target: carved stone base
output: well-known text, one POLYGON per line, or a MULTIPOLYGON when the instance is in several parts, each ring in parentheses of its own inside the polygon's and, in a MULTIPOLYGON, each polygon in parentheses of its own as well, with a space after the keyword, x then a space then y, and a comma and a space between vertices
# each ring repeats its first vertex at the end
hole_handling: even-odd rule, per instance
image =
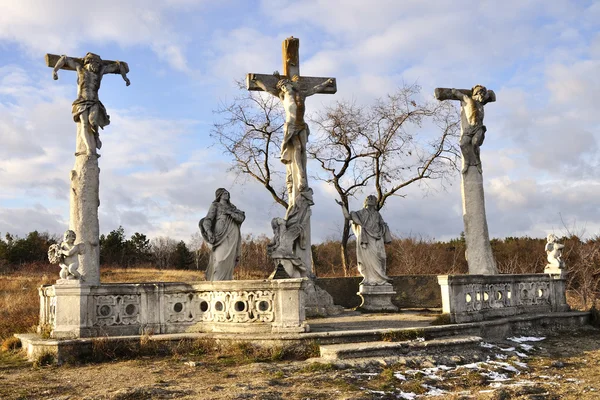
POLYGON ((551 274, 554 278, 557 274, 560 278, 562 278, 566 277, 566 271, 565 269, 555 265, 547 264, 544 270, 545 275, 546 274, 551 274))
POLYGON ((399 308, 392 304, 392 298, 396 293, 391 284, 377 285, 361 285, 359 287, 359 291, 357 294, 361 297, 362 301, 361 305, 357 309, 358 311, 371 312, 397 312, 399 308))
POLYGON ((306 317, 321 317, 337 315, 343 312, 344 308, 334 304, 332 296, 326 291, 317 285, 313 280, 309 278, 306 287, 304 288, 305 310, 306 317))

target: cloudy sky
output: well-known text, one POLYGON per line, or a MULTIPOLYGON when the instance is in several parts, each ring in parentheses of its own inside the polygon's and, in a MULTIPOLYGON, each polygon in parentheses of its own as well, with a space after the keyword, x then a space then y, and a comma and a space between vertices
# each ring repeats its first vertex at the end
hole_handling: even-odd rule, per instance
MULTIPOLYGON (((117 74, 104 77, 99 95, 112 119, 102 134, 100 225, 104 234, 122 225, 128 236, 139 230, 151 237, 164 236, 188 240, 205 214, 218 186, 230 188, 233 202, 248 215, 242 232, 269 235, 271 218, 284 214, 262 187, 228 172, 231 162, 213 142, 209 132, 219 117, 212 111, 238 94, 234 81, 249 72, 270 73, 281 68, 281 41, 290 35, 300 38, 301 74, 337 77, 338 93, 334 96, 314 96, 307 102, 309 113, 335 100, 358 100, 365 105, 406 83, 419 83, 425 96, 432 96, 435 86, 469 88, 478 83, 496 91, 497 101, 486 106, 487 138, 482 150, 488 223, 491 237, 522 236, 542 237, 551 232, 562 234, 568 229, 591 237, 600 233, 599 183, 600 87, 600 1, 522 0, 489 1, 353 0, 219 0, 108 0, 92 2, 69 0, 0 0, 0 233, 24 234, 33 230, 61 233, 68 225, 68 178, 73 162, 76 127, 71 117, 71 103, 76 97, 75 73, 61 70, 56 82, 44 61, 45 52, 81 57, 88 51, 129 63, 131 84, 128 88, 117 74)), ((432 181, 427 191, 416 185, 390 201, 381 212, 396 235, 441 239, 457 237, 462 229, 459 175, 445 189, 432 181)), ((325 184, 312 181, 316 203, 313 209, 313 242, 338 237, 341 215, 325 184)), ((361 198, 352 201, 351 209, 360 208, 361 198)))

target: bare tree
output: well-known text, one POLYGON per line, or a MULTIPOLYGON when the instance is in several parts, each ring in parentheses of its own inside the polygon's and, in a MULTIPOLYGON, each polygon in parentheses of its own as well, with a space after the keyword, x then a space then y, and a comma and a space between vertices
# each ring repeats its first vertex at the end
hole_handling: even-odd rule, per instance
POLYGON ((159 269, 168 268, 171 264, 174 252, 177 245, 177 241, 171 238, 160 236, 152 239, 150 244, 151 248, 151 252, 154 259, 159 269))
POLYGON ((236 82, 243 94, 234 98, 231 103, 221 105, 215 112, 223 117, 223 122, 215 123, 210 137, 215 138, 226 154, 230 156, 236 161, 231 170, 251 177, 261 183, 271 195, 276 202, 287 209, 287 190, 285 184, 285 175, 282 168, 273 164, 279 162, 279 155, 282 137, 282 129, 284 122, 284 114, 279 99, 264 93, 247 91, 242 81, 236 82))
MULTIPOLYGON (((382 208, 391 196, 405 197, 401 191, 412 183, 434 179, 443 181, 455 171, 459 153, 454 138, 458 137, 459 121, 457 108, 443 102, 417 101, 420 90, 419 85, 406 85, 370 106, 361 107, 345 102, 339 102, 317 115, 314 122, 324 134, 317 140, 313 140, 308 154, 320 163, 322 170, 316 177, 333 185, 344 205, 348 208, 348 199, 368 185, 374 186, 378 202, 378 209, 382 208), (428 129, 422 129, 426 123, 428 129)), ((350 272, 347 263, 347 244, 350 237, 350 222, 344 219, 341 243, 341 257, 345 276, 350 272)))
MULTIPOLYGON (((317 113, 312 122, 316 127, 309 143, 308 156, 318 162, 322 169, 315 177, 329 183, 335 188, 343 204, 348 207, 348 199, 367 186, 373 185, 378 199, 378 209, 382 208, 390 196, 404 197, 402 190, 411 184, 420 181, 435 179, 442 181, 455 170, 458 153, 454 137, 458 136, 459 122, 457 108, 444 102, 416 101, 421 88, 416 85, 406 85, 395 92, 369 106, 358 106, 352 103, 340 102, 317 113)), ((287 209, 288 204, 283 169, 278 166, 284 116, 280 101, 274 97, 257 92, 247 92, 242 82, 236 82, 243 93, 228 104, 222 104, 215 112, 223 117, 223 121, 215 124, 211 133, 225 152, 236 161, 231 169, 255 179, 267 189, 275 201, 287 209)), ((351 235, 349 222, 344 220, 342 236, 341 254, 344 273, 348 276, 347 245, 351 235)))

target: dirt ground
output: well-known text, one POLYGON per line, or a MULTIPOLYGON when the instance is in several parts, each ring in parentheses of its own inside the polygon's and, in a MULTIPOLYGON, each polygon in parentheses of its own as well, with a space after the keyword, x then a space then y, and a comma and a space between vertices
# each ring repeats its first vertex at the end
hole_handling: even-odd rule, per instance
POLYGON ((454 399, 600 399, 600 330, 590 327, 578 331, 554 333, 543 338, 533 337, 520 342, 508 340, 484 343, 478 352, 479 361, 461 359, 460 354, 454 357, 455 362, 436 365, 426 358, 415 361, 410 360, 388 365, 365 364, 357 366, 338 364, 323 364, 304 361, 282 362, 253 362, 216 355, 180 357, 140 357, 136 359, 95 364, 34 367, 18 353, 5 352, 0 355, 0 399, 108 399, 117 400, 156 399, 408 399, 432 397, 454 399))

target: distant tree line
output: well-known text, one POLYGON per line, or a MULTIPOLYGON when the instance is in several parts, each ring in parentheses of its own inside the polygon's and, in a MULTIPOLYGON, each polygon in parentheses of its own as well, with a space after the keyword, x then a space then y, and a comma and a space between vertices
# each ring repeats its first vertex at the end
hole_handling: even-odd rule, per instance
MULTIPOLYGON (((197 233, 187 243, 166 237, 147 238, 145 234, 136 232, 127 239, 124 227, 120 227, 100 237, 100 260, 102 266, 130 268, 188 269, 205 270, 210 257, 210 249, 197 233)), ((466 248, 463 235, 448 241, 439 241, 423 238, 396 238, 386 247, 388 275, 447 274, 466 274, 468 270, 464 254, 466 248)), ((600 235, 584 241, 575 235, 563 236, 559 241, 565 245, 563 255, 568 271, 568 287, 580 297, 582 303, 588 303, 595 298, 600 298, 600 235)), ((491 244, 500 272, 510 274, 542 273, 546 264, 545 239, 525 237, 508 237, 503 239, 492 239, 491 244)), ((58 242, 62 239, 60 235, 34 231, 22 238, 8 233, 0 238, 0 272, 14 270, 25 264, 48 264, 47 252, 50 245, 58 242)), ((241 260, 236 272, 236 279, 264 279, 272 272, 273 264, 267 253, 268 237, 247 235, 243 239, 241 260)), ((328 240, 322 243, 313 245, 313 255, 316 275, 322 277, 340 277, 349 274, 342 266, 339 240, 328 240)), ((347 260, 353 275, 357 276, 355 251, 351 250, 347 260)), ((350 242, 352 250, 355 243, 350 242)))

